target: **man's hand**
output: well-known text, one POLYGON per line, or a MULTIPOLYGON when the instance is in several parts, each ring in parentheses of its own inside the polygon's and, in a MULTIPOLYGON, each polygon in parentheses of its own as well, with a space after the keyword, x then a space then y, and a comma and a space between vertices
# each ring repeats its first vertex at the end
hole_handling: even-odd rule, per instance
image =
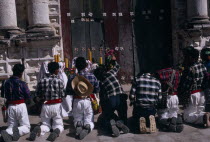
POLYGON ((115 62, 116 58, 115 55, 112 55, 112 60, 114 60, 115 62))

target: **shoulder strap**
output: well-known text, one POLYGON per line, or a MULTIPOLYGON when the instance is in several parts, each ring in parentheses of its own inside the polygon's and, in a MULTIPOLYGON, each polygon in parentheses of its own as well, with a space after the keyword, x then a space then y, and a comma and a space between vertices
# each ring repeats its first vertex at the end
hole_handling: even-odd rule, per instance
POLYGON ((174 68, 173 70, 170 81, 168 82, 167 83, 168 87, 167 92, 168 92, 170 88, 173 89, 173 81, 175 77, 176 70, 174 68))
POLYGON ((6 91, 5 86, 7 79, 6 81, 5 79, 3 86, 4 84, 3 88, 4 86, 4 91, 3 89, 4 93, 4 97, 3 95, 4 99, 4 105, 6 105, 6 97, 5 99, 6 94, 5 96, 6 92, 5 89, 6 91))

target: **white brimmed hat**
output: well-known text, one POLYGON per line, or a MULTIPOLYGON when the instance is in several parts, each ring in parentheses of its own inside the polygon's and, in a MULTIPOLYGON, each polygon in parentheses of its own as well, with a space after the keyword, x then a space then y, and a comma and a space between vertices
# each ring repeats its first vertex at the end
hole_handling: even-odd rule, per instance
POLYGON ((91 93, 92 95, 92 93, 94 89, 93 85, 84 77, 79 75, 76 75, 78 76, 74 76, 76 77, 72 80, 71 85, 76 94, 76 95, 81 96, 89 96, 91 93))

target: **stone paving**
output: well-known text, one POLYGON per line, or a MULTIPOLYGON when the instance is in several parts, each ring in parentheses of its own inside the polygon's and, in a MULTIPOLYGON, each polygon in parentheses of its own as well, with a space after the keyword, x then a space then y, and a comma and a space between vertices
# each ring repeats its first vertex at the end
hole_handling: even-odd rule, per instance
MULTIPOLYGON (((108 133, 102 130, 102 128, 98 129, 98 127, 96 123, 96 127, 83 141, 82 139, 81 142, 198 142, 196 141, 205 142, 209 142, 210 140, 210 129, 206 129, 198 128, 187 125, 185 125, 184 131, 181 133, 158 132, 154 134, 135 134, 131 133, 125 134, 120 135, 118 138, 114 138, 108 133)), ((65 131, 61 134, 59 138, 56 139, 56 142, 75 142, 80 141, 74 138, 74 129, 72 123, 68 123, 73 121, 72 120, 68 120, 68 118, 64 119, 65 127, 65 131), (70 129, 70 134, 69 131, 69 127, 70 129)), ((32 127, 32 128, 38 124, 40 120, 41 119, 37 116, 30 115, 30 120, 32 127)), ((37 137, 36 142, 45 142, 47 137, 49 134, 44 135, 46 136, 37 137)), ((6 124, 2 122, 2 117, 0 117, 0 122, 1 130, 6 128, 6 124)), ((26 138, 29 136, 28 135, 21 137, 21 139, 17 142, 27 142, 26 138)), ((133 125, 131 117, 129 118, 129 122, 131 129, 133 125)), ((131 116, 132 109, 130 106, 128 112, 129 117, 131 116)), ((97 114, 95 117, 95 122, 97 122, 98 116, 97 114)))
MULTIPOLYGON (((77 141, 84 142, 199 142, 210 142, 210 127, 209 129, 205 129, 188 125, 185 125, 184 130, 182 133, 162 132, 158 132, 154 134, 136 134, 132 133, 132 129, 135 124, 131 123, 133 122, 131 116, 132 111, 132 107, 129 107, 128 109, 129 125, 130 129, 131 127, 131 133, 125 134, 123 134, 116 138, 114 138, 102 128, 97 125, 97 120, 99 116, 100 115, 95 115, 95 121, 96 125, 94 130, 83 140, 78 140, 74 138, 75 129, 74 128, 72 123, 72 119, 65 118, 64 121, 65 130, 55 142, 79 142, 77 141)), ((40 120, 39 116, 33 115, 29 115, 30 119, 31 127, 33 128, 38 124, 39 124, 40 120)), ((36 138, 36 142, 47 142, 46 139, 47 138, 49 134, 36 138)), ((0 111, 0 130, 6 129, 6 124, 4 123, 3 122, 1 114, 1 109, 0 111)), ((21 137, 19 141, 17 142, 29 142, 25 139, 27 139, 29 135, 28 135, 21 137)), ((123 87, 126 92, 130 90, 130 86, 127 85, 123 87)), ((0 97, 0 102, 2 101, 0 97)))

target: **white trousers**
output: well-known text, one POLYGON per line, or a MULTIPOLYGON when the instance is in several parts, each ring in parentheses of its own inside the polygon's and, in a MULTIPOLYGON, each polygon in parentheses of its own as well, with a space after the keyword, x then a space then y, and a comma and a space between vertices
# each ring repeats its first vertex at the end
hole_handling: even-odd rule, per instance
POLYGON ((8 134, 13 135, 13 127, 18 127, 20 136, 22 136, 29 133, 30 131, 30 124, 28 116, 27 107, 26 109, 26 104, 24 103, 20 104, 14 105, 9 105, 7 110, 8 116, 8 128, 6 130, 8 134))
POLYGON ((59 103, 55 104, 45 104, 42 106, 41 117, 42 125, 40 126, 41 128, 41 135, 43 135, 48 132, 49 132, 51 128, 54 130, 57 128, 60 130, 60 134, 64 129, 63 120, 61 114, 61 104, 59 103), (51 119, 52 121, 52 127, 51 124, 51 119))
POLYGON ((74 122, 75 128, 78 121, 81 121, 85 127, 86 124, 90 124, 91 130, 93 130, 94 126, 94 115, 91 102, 90 99, 74 99, 73 104, 73 112, 74 122))
POLYGON ((204 111, 204 107, 205 99, 204 92, 196 92, 198 93, 191 94, 190 98, 190 102, 188 107, 184 110, 184 121, 189 123, 198 124, 203 124, 203 117, 205 113, 204 111))
POLYGON ((167 108, 165 109, 160 109, 159 112, 159 118, 162 119, 166 119, 174 117, 177 118, 178 113, 179 109, 179 101, 177 95, 168 95, 167 98, 167 108))

